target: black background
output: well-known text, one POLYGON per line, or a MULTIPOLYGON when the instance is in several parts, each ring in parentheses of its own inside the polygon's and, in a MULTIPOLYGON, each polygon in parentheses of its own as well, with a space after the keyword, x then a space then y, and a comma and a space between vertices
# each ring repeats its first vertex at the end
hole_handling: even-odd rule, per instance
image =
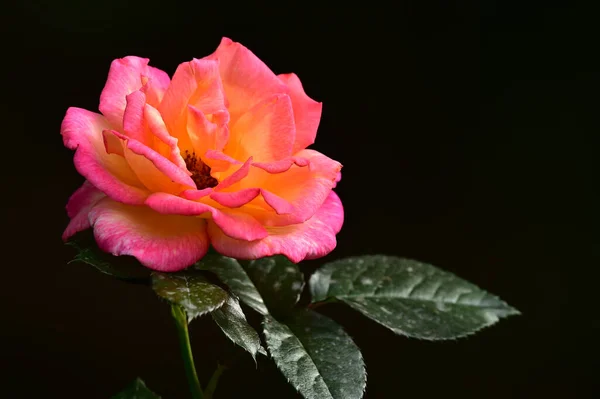
MULTIPOLYGON (((590 137, 598 132, 598 13, 588 5, 571 2, 504 2, 400 1, 381 6, 373 2, 335 6, 308 2, 272 4, 192 2, 57 1, 39 2, 28 0, 12 4, 2 15, 2 221, 3 235, 1 359, 2 397, 108 398, 138 375, 165 398, 187 398, 187 387, 167 304, 158 301, 150 290, 112 280, 81 264, 66 264, 74 254, 59 238, 68 220, 63 208, 69 196, 83 181, 72 166, 72 152, 63 147, 58 128, 68 106, 96 110, 111 60, 128 55, 148 57, 153 65, 172 74, 179 63, 211 53, 224 35, 247 46, 277 73, 297 72, 310 96, 325 104, 315 148, 344 164, 343 178, 337 190, 345 205, 346 222, 338 238, 338 247, 329 257, 305 263, 306 275, 323 262, 355 254, 382 253, 419 259, 443 267, 498 295, 523 312, 468 339, 436 344, 403 338, 339 305, 324 306, 321 311, 343 324, 362 349, 369 373, 366 398, 435 397, 488 398, 591 397, 598 369, 598 353, 591 340, 599 332, 597 295, 594 290, 598 265, 594 156, 598 152, 590 137)), ((261 359, 256 369, 248 356, 223 376, 216 398, 266 397, 293 398, 295 394, 269 360, 261 359)), ((200 376, 206 381, 227 342, 207 319, 193 322, 191 332, 200 376)))

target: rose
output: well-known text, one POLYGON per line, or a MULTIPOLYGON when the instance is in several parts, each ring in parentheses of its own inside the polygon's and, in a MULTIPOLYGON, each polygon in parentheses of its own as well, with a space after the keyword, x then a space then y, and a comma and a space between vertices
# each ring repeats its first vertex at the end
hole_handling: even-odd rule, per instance
POLYGON ((65 146, 75 150, 74 163, 77 171, 87 179, 68 201, 67 212, 71 220, 63 235, 65 241, 77 232, 92 227, 99 248, 115 255, 132 255, 149 268, 164 271, 175 271, 185 268, 204 256, 211 244, 221 254, 241 259, 253 259, 282 253, 294 262, 323 256, 333 249, 343 222, 343 206, 332 189, 339 180, 341 165, 316 151, 305 148, 314 142, 321 114, 321 104, 307 97, 296 74, 276 75, 247 48, 224 37, 213 55, 180 64, 171 81, 165 72, 149 66, 148 59, 129 56, 112 62, 106 84, 100 96, 99 114, 76 108, 69 108, 62 123, 61 132, 65 146))

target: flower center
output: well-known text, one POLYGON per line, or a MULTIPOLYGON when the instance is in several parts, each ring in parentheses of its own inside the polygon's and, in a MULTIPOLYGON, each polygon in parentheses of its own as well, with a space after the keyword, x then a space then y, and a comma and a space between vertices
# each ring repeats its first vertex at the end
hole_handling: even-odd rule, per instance
POLYGON ((201 158, 196 156, 195 152, 190 153, 186 149, 184 159, 188 171, 192 173, 191 178, 195 183, 198 190, 210 187, 214 187, 218 185, 218 181, 210 175, 211 170, 209 166, 202 162, 201 158))

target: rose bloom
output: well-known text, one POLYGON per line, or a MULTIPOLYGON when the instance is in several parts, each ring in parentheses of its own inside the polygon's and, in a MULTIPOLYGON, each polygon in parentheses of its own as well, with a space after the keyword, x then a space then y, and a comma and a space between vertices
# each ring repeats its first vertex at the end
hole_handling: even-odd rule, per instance
POLYGON ((341 164, 320 153, 306 148, 314 142, 323 105, 307 97, 296 74, 276 75, 247 48, 224 37, 214 54, 179 65, 172 79, 164 72, 148 65, 148 59, 129 56, 112 62, 105 86, 100 96, 100 114, 73 107, 67 110, 61 129, 65 146, 75 151, 73 164, 86 181, 69 199, 66 209, 71 220, 63 235, 65 241, 77 232, 92 227, 99 248, 115 255, 132 255, 149 268, 162 271, 179 271, 203 257, 211 244, 221 254, 240 259, 254 259, 281 253, 294 262, 323 256, 332 251, 343 222, 343 207, 333 189, 340 178, 341 164))

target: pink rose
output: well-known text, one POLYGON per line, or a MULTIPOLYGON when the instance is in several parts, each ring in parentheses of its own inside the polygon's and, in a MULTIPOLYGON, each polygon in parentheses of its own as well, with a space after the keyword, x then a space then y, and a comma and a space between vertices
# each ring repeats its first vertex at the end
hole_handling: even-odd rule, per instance
POLYGON ((296 74, 276 75, 247 48, 224 37, 214 54, 180 64, 171 81, 166 73, 148 65, 148 59, 129 56, 112 62, 106 84, 100 96, 99 114, 78 108, 69 108, 62 123, 61 132, 66 147, 76 150, 73 163, 86 182, 68 199, 67 212, 71 220, 63 235, 65 240, 77 232, 92 227, 99 248, 116 255, 132 255, 149 268, 162 271, 177 271, 192 264, 204 256, 211 244, 221 254, 241 259, 253 259, 282 253, 294 262, 323 256, 333 250, 343 222, 343 207, 337 195, 332 191, 340 177, 341 164, 307 147, 314 142, 323 106, 307 96, 296 74))

